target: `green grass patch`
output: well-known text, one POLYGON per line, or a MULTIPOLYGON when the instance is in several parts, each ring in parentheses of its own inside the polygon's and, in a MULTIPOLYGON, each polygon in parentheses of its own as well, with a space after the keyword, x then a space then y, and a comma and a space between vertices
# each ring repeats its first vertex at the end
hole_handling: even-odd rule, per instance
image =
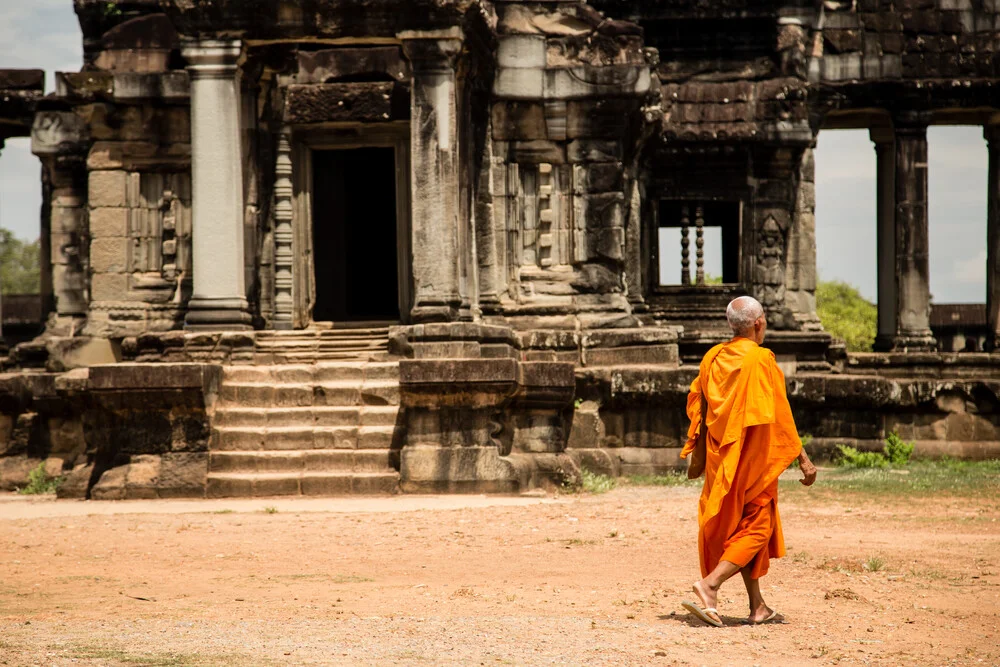
POLYGON ((962 461, 947 459, 934 461, 920 460, 911 462, 905 469, 879 468, 842 468, 821 470, 815 485, 807 489, 792 478, 780 481, 782 489, 792 493, 824 495, 824 490, 838 496, 847 493, 880 496, 932 496, 936 495, 986 497, 994 497, 1000 493, 1000 460, 980 461, 962 461))
POLYGON ((869 556, 863 564, 863 570, 870 572, 877 572, 883 570, 886 565, 885 559, 879 555, 876 554, 869 556))
POLYGON ((28 484, 17 491, 23 495, 34 495, 55 493, 58 487, 62 481, 62 477, 50 477, 45 470, 45 463, 43 462, 30 471, 28 477, 28 484))
POLYGON ((601 494, 606 493, 617 487, 618 480, 616 478, 584 469, 581 473, 580 485, 579 490, 593 494, 601 494))
POLYGON ((680 472, 671 472, 657 475, 634 475, 626 477, 628 484, 636 486, 671 486, 696 487, 703 485, 703 478, 688 480, 686 473, 680 472))

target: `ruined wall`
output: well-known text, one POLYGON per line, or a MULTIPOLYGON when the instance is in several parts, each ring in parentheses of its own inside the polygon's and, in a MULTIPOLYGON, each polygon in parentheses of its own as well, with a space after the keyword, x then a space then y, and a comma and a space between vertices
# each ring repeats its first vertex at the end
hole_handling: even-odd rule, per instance
POLYGON ((605 20, 582 2, 537 6, 526 2, 498 5, 497 71, 493 89, 491 128, 493 166, 491 179, 493 235, 482 235, 480 255, 491 258, 482 289, 490 297, 483 312, 516 323, 519 328, 566 328, 607 326, 613 322, 627 322, 630 314, 626 281, 626 225, 639 223, 629 219, 635 174, 630 168, 645 121, 641 108, 653 95, 650 65, 637 25, 605 20))

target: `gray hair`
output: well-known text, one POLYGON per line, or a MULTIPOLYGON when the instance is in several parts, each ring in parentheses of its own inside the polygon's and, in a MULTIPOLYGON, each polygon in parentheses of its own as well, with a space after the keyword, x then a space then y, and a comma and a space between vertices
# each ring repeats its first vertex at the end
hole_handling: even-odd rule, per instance
POLYGON ((764 316, 764 312, 760 303, 752 297, 748 296, 740 296, 730 302, 727 308, 726 314, 728 322, 735 336, 736 335, 743 335, 747 333, 752 329, 754 324, 760 317, 764 316))

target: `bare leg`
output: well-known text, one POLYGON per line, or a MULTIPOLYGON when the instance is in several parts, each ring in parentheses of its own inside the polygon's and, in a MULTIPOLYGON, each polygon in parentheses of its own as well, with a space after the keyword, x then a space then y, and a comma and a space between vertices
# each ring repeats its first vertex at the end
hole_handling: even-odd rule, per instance
POLYGON ((734 563, 723 560, 719 564, 709 575, 692 586, 693 590, 700 600, 704 608, 715 608, 717 605, 717 597, 718 591, 722 584, 734 575, 740 570, 739 566, 734 563))
POLYGON ((748 594, 749 600, 750 613, 747 619, 752 623, 760 622, 770 615, 772 611, 766 604, 762 596, 760 589, 759 580, 751 577, 752 562, 740 570, 748 594))

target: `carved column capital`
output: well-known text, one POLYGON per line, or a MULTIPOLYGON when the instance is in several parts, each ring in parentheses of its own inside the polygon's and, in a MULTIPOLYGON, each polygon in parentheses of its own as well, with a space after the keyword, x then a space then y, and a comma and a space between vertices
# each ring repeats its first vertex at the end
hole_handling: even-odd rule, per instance
POLYGON ((870 140, 875 144, 877 148, 883 146, 892 146, 895 141, 895 133, 893 127, 871 127, 869 131, 870 140))
POLYGON ((1000 149, 1000 122, 996 123, 983 125, 983 135, 990 149, 1000 149))
POLYGON ((930 112, 918 111, 908 111, 894 114, 892 118, 895 132, 897 136, 905 136, 915 138, 926 138, 927 127, 930 125, 932 119, 930 112))
POLYGON ((83 119, 73 112, 51 111, 39 111, 35 116, 31 131, 31 152, 40 158, 44 158, 77 153, 85 155, 89 149, 90 139, 89 127, 83 119))
POLYGON ((415 73, 422 72, 431 72, 454 71, 458 56, 461 52, 463 42, 461 29, 456 27, 443 30, 419 31, 404 31, 396 35, 401 41, 404 54, 410 62, 415 73))
POLYGON ((182 55, 188 62, 187 68, 192 78, 228 78, 234 76, 237 68, 237 64, 242 48, 242 42, 238 40, 189 40, 184 42, 181 49, 182 55))

